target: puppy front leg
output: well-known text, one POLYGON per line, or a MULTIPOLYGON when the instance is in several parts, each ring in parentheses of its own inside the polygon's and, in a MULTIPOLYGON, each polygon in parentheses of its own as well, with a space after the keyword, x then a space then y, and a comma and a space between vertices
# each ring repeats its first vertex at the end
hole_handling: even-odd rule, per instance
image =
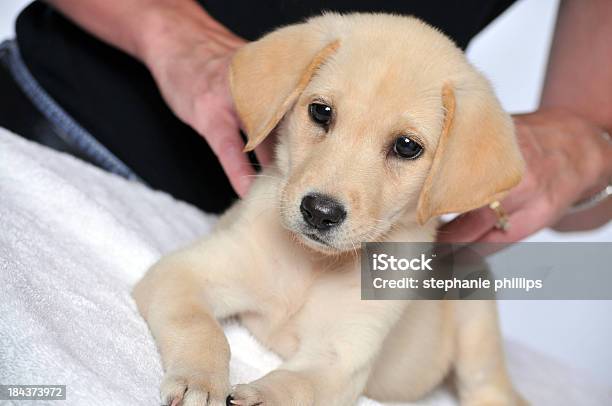
POLYGON ((235 270, 239 263, 236 258, 227 258, 227 247, 216 247, 214 239, 164 258, 150 269, 143 279, 134 288, 133 295, 140 312, 147 322, 158 347, 165 372, 161 388, 162 403, 187 406, 196 405, 225 405, 225 399, 229 391, 229 369, 230 349, 222 329, 216 319, 240 312, 249 305, 246 301, 250 295, 240 292, 241 286, 237 279, 235 270))
POLYGON ((240 406, 325 406, 350 406, 355 405, 359 397, 363 393, 371 368, 371 363, 359 369, 350 371, 341 368, 313 366, 302 369, 291 370, 292 365, 284 365, 261 378, 248 384, 237 385, 231 395, 231 403, 240 406))
MULTIPOLYGON (((253 382, 235 387, 231 395, 233 404, 243 406, 347 406, 354 405, 366 386, 373 364, 385 338, 398 318, 405 304, 389 302, 370 304, 361 304, 357 308, 340 304, 334 309, 344 308, 352 312, 343 314, 339 312, 334 314, 335 320, 315 320, 315 324, 303 326, 306 331, 302 336, 299 351, 276 370, 253 382)), ((323 315, 311 316, 325 318, 323 315)))
MULTIPOLYGON (((304 349, 303 353, 285 363, 278 368, 259 379, 248 384, 236 385, 231 395, 232 403, 241 406, 345 406, 354 405, 359 397, 364 391, 372 366, 371 360, 357 364, 355 359, 339 359, 336 354, 329 358, 336 350, 332 347, 317 346, 304 349)), ((372 350, 362 349, 367 352, 372 350)))

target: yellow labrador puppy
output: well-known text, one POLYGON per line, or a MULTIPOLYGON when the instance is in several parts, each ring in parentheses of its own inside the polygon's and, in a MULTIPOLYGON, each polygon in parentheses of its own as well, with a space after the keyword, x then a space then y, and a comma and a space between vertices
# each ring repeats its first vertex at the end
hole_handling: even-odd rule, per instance
POLYGON ((453 372, 460 401, 465 405, 514 405, 520 403, 505 369, 495 307, 491 302, 419 301, 360 301, 360 264, 356 252, 361 241, 432 241, 436 231, 435 216, 477 208, 497 199, 520 181, 523 166, 510 119, 502 110, 487 81, 468 62, 460 50, 443 34, 415 18, 380 14, 329 14, 275 31, 237 52, 231 67, 231 86, 237 109, 249 138, 247 149, 253 149, 272 132, 278 135, 276 168, 266 169, 245 199, 235 204, 221 219, 214 233, 189 247, 161 259, 135 288, 134 297, 157 343, 166 373, 161 388, 163 401, 176 405, 224 405, 228 403, 246 406, 353 405, 362 393, 382 401, 410 401, 424 396, 453 372), (280 368, 253 382, 230 388, 228 377, 230 350, 218 320, 236 315, 259 341, 284 358, 280 368))

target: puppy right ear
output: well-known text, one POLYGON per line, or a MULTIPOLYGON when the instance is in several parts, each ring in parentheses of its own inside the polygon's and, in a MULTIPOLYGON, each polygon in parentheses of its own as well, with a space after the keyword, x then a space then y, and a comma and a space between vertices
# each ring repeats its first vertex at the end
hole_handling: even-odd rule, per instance
POLYGON ((268 34, 259 40, 246 45, 237 52, 232 61, 230 68, 230 86, 236 108, 248 138, 244 151, 251 151, 268 136, 295 102, 321 64, 339 48, 339 40, 325 42, 319 27, 310 22, 286 27, 268 34))

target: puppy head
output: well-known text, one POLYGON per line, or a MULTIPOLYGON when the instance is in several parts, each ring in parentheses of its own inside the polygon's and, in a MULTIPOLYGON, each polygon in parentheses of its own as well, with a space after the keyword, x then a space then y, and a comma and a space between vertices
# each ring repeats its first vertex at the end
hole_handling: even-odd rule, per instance
POLYGON ((520 181, 523 165, 510 118, 503 112, 488 83, 466 60, 462 53, 447 37, 415 18, 376 14, 328 14, 301 24, 282 28, 245 47, 236 54, 231 67, 231 85, 237 110, 249 139, 246 149, 253 149, 274 130, 279 135, 277 162, 283 177, 279 198, 283 223, 309 246, 322 252, 340 252, 354 249, 362 241, 380 241, 394 228, 425 223, 431 218, 445 213, 469 211, 498 199, 520 181))

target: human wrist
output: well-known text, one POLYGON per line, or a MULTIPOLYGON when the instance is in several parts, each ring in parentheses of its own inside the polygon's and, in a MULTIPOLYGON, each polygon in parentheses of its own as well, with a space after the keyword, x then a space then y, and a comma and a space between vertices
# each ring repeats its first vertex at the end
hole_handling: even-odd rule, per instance
POLYGON ((568 213, 575 213, 589 210, 607 200, 612 196, 612 138, 610 134, 607 130, 601 129, 601 131, 594 137, 599 147, 595 150, 599 153, 591 159, 598 164, 594 184, 587 188, 577 201, 569 208, 568 213))
POLYGON ((580 142, 583 146, 583 157, 589 157, 585 160, 588 164, 590 178, 595 180, 600 186, 597 191, 601 190, 604 186, 609 184, 612 177, 612 123, 598 121, 589 115, 582 106, 558 106, 551 103, 543 103, 535 113, 548 114, 553 113, 559 117, 563 117, 566 121, 559 121, 566 132, 575 135, 574 142, 580 142))
POLYGON ((600 135, 604 141, 601 152, 602 158, 598 160, 601 162, 599 179, 602 179, 595 186, 588 188, 586 192, 566 211, 564 215, 552 228, 560 232, 593 230, 606 224, 611 220, 612 209, 612 139, 609 132, 605 131, 600 135))

